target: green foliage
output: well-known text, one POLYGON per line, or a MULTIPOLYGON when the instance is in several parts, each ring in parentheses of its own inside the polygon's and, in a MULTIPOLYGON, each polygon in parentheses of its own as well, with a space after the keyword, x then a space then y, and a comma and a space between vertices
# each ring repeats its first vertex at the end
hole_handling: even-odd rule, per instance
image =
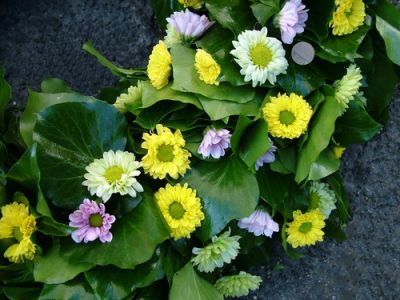
POLYGON ((280 0, 256 0, 255 3, 251 4, 250 6, 252 10, 254 16, 257 20, 260 25, 264 26, 269 19, 280 11, 280 0))
POLYGON ((222 295, 207 281, 201 278, 196 272, 193 267, 191 263, 189 262, 179 271, 174 275, 173 281, 169 295, 169 299, 178 300, 220 300, 224 299, 222 295))
POLYGON ((237 0, 205 0, 206 6, 211 16, 215 18, 222 27, 229 29, 236 34, 238 34, 242 31, 246 29, 251 28, 255 25, 256 21, 249 6, 247 1, 237 0))
POLYGON ((249 216, 254 210, 257 204, 259 195, 259 190, 255 176, 249 171, 247 167, 241 160, 236 157, 226 157, 214 162, 207 162, 203 161, 193 165, 190 171, 183 177, 182 182, 187 182, 191 188, 196 189, 199 196, 202 200, 205 217, 201 227, 198 231, 198 236, 204 241, 219 233, 231 220, 238 219, 249 216))
POLYGON ((85 279, 83 276, 79 276, 72 280, 62 284, 44 284, 43 288, 40 294, 39 300, 55 299, 60 300, 73 300, 77 299, 84 300, 97 300, 97 298, 94 294, 93 291, 85 279))
POLYGON ((76 208, 88 194, 87 189, 81 184, 84 180, 85 169, 94 159, 102 157, 103 152, 110 150, 123 150, 126 142, 126 122, 124 117, 112 106, 100 101, 71 103, 63 103, 52 106, 40 113, 34 130, 34 139, 38 144, 38 160, 42 175, 42 184, 46 187, 45 194, 54 205, 65 208, 76 208))
POLYGON ((183 10, 183 6, 176 0, 150 0, 150 2, 152 6, 156 16, 157 21, 161 29, 165 30, 166 28, 167 23, 166 18, 170 16, 173 12, 183 10))
POLYGON ((307 21, 307 25, 306 29, 311 31, 317 36, 319 40, 323 40, 328 36, 329 32, 329 23, 332 17, 332 14, 334 10, 335 2, 334 0, 325 0, 323 5, 321 5, 321 2, 313 0, 304 0, 303 2, 305 6, 309 9, 309 17, 307 21))

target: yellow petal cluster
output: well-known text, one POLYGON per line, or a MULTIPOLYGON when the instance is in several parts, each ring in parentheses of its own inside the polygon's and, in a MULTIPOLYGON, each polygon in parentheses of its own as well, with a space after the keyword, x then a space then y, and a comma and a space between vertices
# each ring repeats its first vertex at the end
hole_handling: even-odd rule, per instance
POLYGON ((36 222, 34 217, 29 214, 29 208, 23 204, 15 202, 2 207, 2 217, 0 220, 0 239, 14 239, 15 243, 8 247, 4 253, 4 257, 8 259, 10 262, 17 263, 21 263, 27 260, 33 260, 36 250, 36 246, 31 240, 31 236, 36 229, 36 222))
POLYGON ((143 137, 144 141, 141 146, 142 148, 147 150, 147 154, 142 159, 142 166, 146 174, 150 174, 154 179, 164 179, 168 175, 175 179, 184 175, 189 168, 191 153, 187 150, 183 148, 185 145, 185 141, 179 129, 172 133, 170 129, 159 124, 156 127, 156 133, 149 134, 144 132, 143 137))
POLYGON ((293 212, 293 221, 289 223, 286 229, 287 235, 288 233, 287 242, 294 248, 315 245, 315 243, 319 241, 323 241, 324 233, 322 230, 325 227, 324 216, 319 209, 315 209, 308 212, 304 213, 299 210, 293 212))
POLYGON ((366 15, 365 10, 365 5, 362 0, 335 0, 336 8, 331 21, 330 25, 333 29, 332 31, 334 35, 340 36, 350 34, 356 30, 364 23, 364 19, 366 15))
POLYGON ((306 131, 313 112, 311 107, 305 99, 302 96, 292 93, 288 96, 287 94, 280 95, 279 93, 277 97, 271 97, 270 101, 263 108, 263 115, 268 124, 270 134, 275 137, 292 139, 298 137, 306 131))
POLYGON ((159 41, 159 43, 153 47, 152 53, 149 58, 149 62, 147 67, 147 71, 150 81, 154 88, 158 89, 162 88, 168 84, 168 79, 171 74, 171 70, 172 58, 167 48, 167 47, 163 41, 159 41))
POLYGON ((127 91, 127 93, 121 93, 117 98, 114 104, 114 105, 121 113, 125 113, 129 110, 133 110, 138 108, 142 105, 141 101, 142 95, 143 85, 142 81, 138 81, 137 86, 130 86, 127 91))
POLYGON ((190 234, 198 227, 201 225, 201 221, 205 218, 202 209, 200 198, 196 197, 196 190, 190 189, 186 183, 182 186, 179 184, 172 186, 168 183, 165 188, 160 188, 155 194, 156 202, 165 220, 169 227, 172 237, 176 240, 186 237, 186 238, 190 238, 190 234))
POLYGON ((221 67, 220 66, 213 58, 210 54, 205 51, 201 49, 197 49, 195 57, 195 67, 200 79, 201 80, 207 84, 210 84, 219 85, 219 81, 217 81, 217 79, 221 71, 221 67))
POLYGON ((195 9, 199 9, 203 6, 204 2, 203 0, 179 0, 179 3, 183 5, 186 9, 186 7, 191 7, 195 9))

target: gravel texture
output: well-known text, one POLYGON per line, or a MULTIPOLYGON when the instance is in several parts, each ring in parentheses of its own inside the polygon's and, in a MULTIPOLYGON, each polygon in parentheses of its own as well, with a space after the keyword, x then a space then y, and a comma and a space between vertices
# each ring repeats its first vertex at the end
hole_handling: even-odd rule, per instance
MULTIPOLYGON (((258 268, 254 271, 264 277, 264 283, 258 292, 251 295, 247 299, 398 299, 400 292, 400 249, 398 245, 400 238, 399 214, 400 180, 398 167, 400 163, 400 95, 398 92, 391 106, 392 119, 384 130, 366 145, 354 146, 346 151, 341 171, 344 177, 351 204, 352 219, 346 229, 349 239, 341 244, 330 240, 313 248, 305 250, 305 257, 299 261, 294 261, 282 256, 275 257, 270 265, 258 268), (280 271, 274 271, 273 266, 278 261, 286 267, 280 271)), ((117 80, 93 58, 83 52, 80 46, 90 38, 98 50, 122 67, 145 66, 151 46, 156 42, 160 34, 154 21, 152 10, 146 1, 108 0, 43 0, 39 1, 23 0, 1 0, 0 5, 0 64, 6 68, 9 81, 13 88, 13 99, 20 107, 25 103, 28 88, 38 89, 43 78, 50 77, 62 78, 78 92, 93 95, 102 87, 114 84, 117 80)))

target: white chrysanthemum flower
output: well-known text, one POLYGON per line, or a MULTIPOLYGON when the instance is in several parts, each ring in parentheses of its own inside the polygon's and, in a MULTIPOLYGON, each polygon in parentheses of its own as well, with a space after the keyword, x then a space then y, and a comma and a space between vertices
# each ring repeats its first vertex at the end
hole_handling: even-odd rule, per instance
POLYGON ((137 192, 143 192, 143 188, 136 178, 141 172, 137 170, 141 166, 140 162, 136 161, 133 153, 120 151, 119 150, 115 152, 111 150, 103 153, 103 158, 94 160, 90 165, 85 168, 87 172, 84 176, 86 180, 82 184, 87 187, 91 195, 95 195, 102 198, 103 202, 107 202, 110 198, 112 194, 119 193, 120 195, 124 195, 128 194, 133 197, 136 197, 137 192))
POLYGON ((356 65, 352 64, 347 68, 347 72, 342 79, 335 81, 333 85, 335 89, 335 99, 343 106, 344 112, 348 108, 348 104, 352 99, 353 101, 355 94, 356 96, 361 86, 361 81, 363 77, 360 69, 356 65))
POLYGON ((325 217, 326 220, 330 215, 333 210, 336 209, 336 196, 333 190, 331 190, 328 184, 321 182, 316 181, 312 181, 309 190, 309 197, 311 202, 310 205, 310 209, 314 209, 318 208, 325 217))
POLYGON ((141 106, 141 102, 143 86, 143 82, 142 81, 138 81, 137 86, 130 86, 127 91, 127 93, 123 93, 119 96, 117 98, 114 104, 114 105, 120 112, 124 113, 131 109, 131 110, 136 109, 141 106))
POLYGON ((247 30, 238 35, 238 40, 232 42, 235 49, 230 52, 235 58, 235 60, 241 68, 240 73, 245 76, 244 81, 252 81, 252 87, 263 84, 268 80, 272 84, 276 83, 276 79, 279 74, 285 74, 288 66, 288 63, 285 57, 285 51, 281 43, 277 38, 267 37, 267 28, 263 27, 261 31, 257 30, 247 30))

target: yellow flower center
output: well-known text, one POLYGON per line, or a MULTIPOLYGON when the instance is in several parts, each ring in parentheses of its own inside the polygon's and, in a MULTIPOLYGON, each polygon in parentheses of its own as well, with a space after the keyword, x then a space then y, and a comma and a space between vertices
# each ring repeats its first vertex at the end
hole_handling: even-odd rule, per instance
POLYGON ((302 233, 306 234, 307 233, 311 230, 312 226, 312 223, 310 222, 306 222, 304 223, 299 227, 299 231, 302 233))
POLYGON ((103 224, 103 219, 101 215, 99 214, 94 214, 90 215, 89 219, 89 223, 91 227, 101 227, 103 224))
POLYGON ((18 242, 22 241, 24 236, 23 235, 23 234, 19 228, 20 227, 17 227, 13 229, 13 236, 18 242))
POLYGON ((293 123, 295 119, 294 115, 290 112, 286 110, 281 112, 280 113, 279 119, 282 124, 289 125, 293 123))
POLYGON ((173 218, 177 220, 181 219, 184 215, 185 214, 185 210, 181 204, 177 202, 173 202, 169 207, 169 212, 172 217, 173 218))
POLYGON ((169 162, 173 161, 174 157, 173 151, 174 149, 175 148, 171 145, 162 144, 158 149, 157 153, 157 157, 160 161, 165 162, 169 162))
POLYGON ((270 49, 264 45, 262 44, 258 44, 257 46, 253 47, 250 51, 250 56, 253 63, 261 67, 265 67, 271 62, 272 58, 272 53, 270 49))
POLYGON ((104 174, 104 176, 110 184, 114 183, 121 179, 122 175, 124 172, 124 171, 121 167, 117 166, 112 166, 108 168, 107 168, 104 174))
POLYGON ((313 192, 312 191, 309 195, 310 203, 310 209, 315 209, 319 207, 320 197, 317 193, 313 192))

